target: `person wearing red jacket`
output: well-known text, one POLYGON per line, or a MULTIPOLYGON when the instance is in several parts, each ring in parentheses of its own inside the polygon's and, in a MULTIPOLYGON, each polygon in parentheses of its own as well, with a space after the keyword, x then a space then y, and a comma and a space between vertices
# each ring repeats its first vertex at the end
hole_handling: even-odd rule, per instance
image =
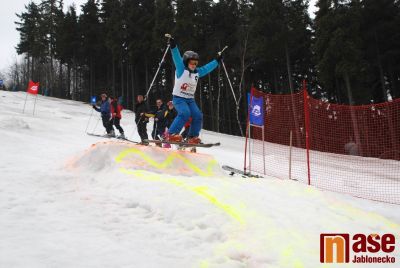
POLYGON ((120 133, 120 137, 119 135, 118 138, 125 139, 124 131, 120 124, 120 121, 122 117, 121 112, 123 109, 122 105, 118 103, 118 99, 116 98, 112 98, 111 103, 111 111, 112 119, 111 123, 117 128, 120 133))

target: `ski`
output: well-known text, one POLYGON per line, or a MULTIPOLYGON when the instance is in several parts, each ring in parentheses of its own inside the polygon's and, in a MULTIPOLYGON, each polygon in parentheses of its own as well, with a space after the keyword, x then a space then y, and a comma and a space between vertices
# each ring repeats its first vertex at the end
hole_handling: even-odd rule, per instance
POLYGON ((143 143, 135 141, 125 138, 120 138, 116 137, 116 139, 124 141, 126 141, 136 144, 141 144, 143 143))
POLYGON ((231 167, 232 166, 223 165, 222 168, 223 169, 230 172, 229 176, 230 175, 233 176, 235 174, 242 175, 243 177, 254 178, 264 178, 263 176, 252 174, 248 172, 245 172, 241 170, 231 167))
POLYGON ((86 133, 87 135, 92 136, 106 138, 112 138, 112 137, 105 135, 96 134, 92 133, 86 133))
MULTIPOLYGON (((163 144, 161 143, 177 145, 181 148, 179 149, 189 148, 193 148, 197 147, 208 148, 215 146, 219 146, 220 144, 219 142, 215 143, 208 143, 192 144, 185 142, 164 141, 159 140, 148 140, 148 143, 163 144)), ((137 144, 143 144, 140 142, 138 142, 124 138, 112 137, 110 137, 106 135, 102 135, 90 133, 85 133, 88 135, 98 137, 106 138, 110 139, 113 138, 130 142, 137 144)), ((195 150, 191 151, 194 152, 195 152, 195 150)), ((143 145, 145 145, 144 142, 143 145)))
POLYGON ((159 140, 148 140, 149 143, 161 144, 166 143, 164 144, 178 145, 181 147, 196 147, 209 148, 215 146, 219 146, 220 144, 219 142, 215 143, 207 143, 193 144, 185 142, 164 141, 159 140))
POLYGON ((135 144, 141 144, 141 142, 137 142, 132 140, 130 140, 126 138, 115 137, 111 137, 106 135, 95 134, 91 133, 86 133, 87 135, 92 136, 106 138, 110 139, 113 138, 119 140, 127 141, 135 144))

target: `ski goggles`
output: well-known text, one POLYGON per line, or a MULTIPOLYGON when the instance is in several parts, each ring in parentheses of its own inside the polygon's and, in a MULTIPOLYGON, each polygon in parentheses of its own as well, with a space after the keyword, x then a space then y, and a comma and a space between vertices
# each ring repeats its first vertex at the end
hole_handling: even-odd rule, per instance
POLYGON ((189 60, 188 63, 188 65, 193 65, 197 66, 198 64, 198 60, 189 60))

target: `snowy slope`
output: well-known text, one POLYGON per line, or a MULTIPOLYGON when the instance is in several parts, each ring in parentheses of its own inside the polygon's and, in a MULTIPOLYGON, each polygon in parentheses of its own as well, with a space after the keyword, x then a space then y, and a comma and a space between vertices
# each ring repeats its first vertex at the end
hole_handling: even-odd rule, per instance
MULTIPOLYGON (((264 179, 246 179, 228 176, 217 166, 224 164, 242 167, 244 142, 242 138, 203 131, 203 140, 219 140, 223 146, 207 149, 198 149, 200 155, 192 155, 182 152, 163 167, 159 158, 164 154, 168 157, 173 152, 157 148, 146 148, 129 143, 89 136, 84 133, 92 109, 87 104, 39 96, 35 116, 32 115, 33 97, 29 98, 25 114, 21 114, 26 94, 0 91, 0 267, 336 267, 319 264, 319 233, 397 233, 397 249, 394 255, 400 263, 400 207, 318 190, 300 183, 268 177, 264 179), (188 173, 173 173, 173 169, 188 173)), ((130 138, 138 140, 132 113, 124 110, 122 124, 130 138)), ((103 134, 101 122, 96 126, 98 115, 94 113, 88 130, 103 134)), ((346 265, 346 267, 383 267, 379 265, 346 265)))

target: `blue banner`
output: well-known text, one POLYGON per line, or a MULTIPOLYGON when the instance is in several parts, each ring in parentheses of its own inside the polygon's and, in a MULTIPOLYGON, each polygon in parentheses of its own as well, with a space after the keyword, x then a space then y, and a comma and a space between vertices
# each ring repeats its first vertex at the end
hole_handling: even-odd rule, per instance
POLYGON ((0 80, 0 87, 2 87, 4 82, 2 81, 4 80, 0 80))
POLYGON ((93 105, 95 105, 97 102, 97 97, 96 96, 92 96, 91 99, 90 103, 93 105))
POLYGON ((263 97, 259 97, 259 98, 252 96, 250 105, 249 110, 250 114, 249 118, 250 124, 254 125, 263 126, 264 124, 264 107, 263 97))

